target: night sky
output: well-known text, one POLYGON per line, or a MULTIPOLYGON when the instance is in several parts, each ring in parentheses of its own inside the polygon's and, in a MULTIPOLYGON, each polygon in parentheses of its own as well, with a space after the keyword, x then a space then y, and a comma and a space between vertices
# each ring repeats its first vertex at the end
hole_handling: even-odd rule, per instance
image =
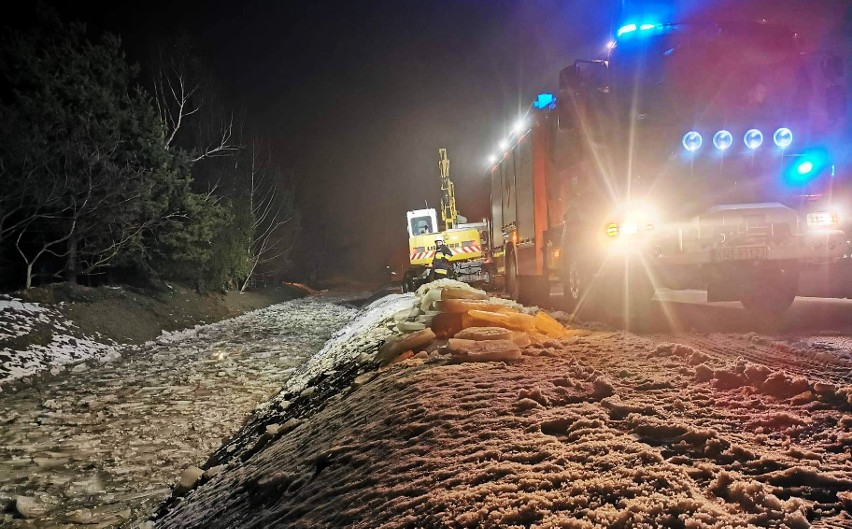
MULTIPOLYGON (((81 2, 57 6, 66 18, 85 20, 94 32, 106 29, 123 36, 130 60, 143 62, 154 37, 186 33, 194 41, 232 108, 243 109, 252 128, 272 138, 281 160, 295 171, 309 223, 322 222, 331 229, 330 246, 333 253, 348 252, 360 274, 378 271, 387 262, 400 269, 407 253, 405 210, 439 204, 437 148, 448 147, 460 211, 472 220, 487 216, 488 191, 484 160, 538 92, 555 90, 557 71, 577 58, 600 58, 626 7, 618 0, 529 0, 238 2, 167 2, 156 0, 123 6, 116 2, 81 2)), ((722 0, 711 2, 692 0, 664 8, 671 20, 681 20, 710 9, 718 19, 763 19, 792 23, 814 47, 838 45, 837 36, 849 31, 850 0, 722 0)), ((849 64, 852 50, 847 39, 838 50, 849 64)))

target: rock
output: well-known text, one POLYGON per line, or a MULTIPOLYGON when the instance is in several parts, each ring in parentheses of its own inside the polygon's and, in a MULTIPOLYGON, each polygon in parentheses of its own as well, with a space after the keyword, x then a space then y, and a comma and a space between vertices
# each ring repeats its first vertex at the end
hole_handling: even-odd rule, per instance
POLYGON ((429 358, 429 352, 425 351, 421 351, 416 354, 415 354, 413 358, 416 359, 425 359, 429 358))
POLYGON ((377 374, 376 372, 368 372, 357 376, 354 380, 352 386, 356 389, 361 387, 365 385, 371 381, 376 378, 377 374))
POLYGON ((226 465, 217 465, 212 467, 211 467, 204 471, 203 477, 206 479, 211 479, 221 473, 224 469, 226 465))
POLYGON ((421 323, 412 321, 407 321, 403 322, 400 322, 397 326, 401 332, 410 332, 422 330, 426 327, 425 323, 421 323))
POLYGON ((361 353, 357 358, 356 360, 358 364, 363 365, 368 364, 373 362, 374 358, 375 355, 366 353, 361 353))
POLYGON ((15 509, 20 516, 31 519, 41 516, 46 512, 46 507, 40 503, 37 499, 27 496, 15 496, 15 509))
POLYGON ((74 373, 79 373, 84 372, 88 370, 88 368, 87 364, 83 363, 78 363, 80 364, 75 365, 71 368, 71 372, 74 373))
POLYGON ((291 402, 286 400, 282 401, 280 401, 277 405, 280 411, 285 411, 291 406, 291 402))
POLYGON ((122 355, 116 350, 112 350, 105 355, 100 358, 101 362, 108 363, 114 362, 121 359, 122 355))
POLYGON ((280 432, 284 433, 292 430, 296 428, 301 425, 304 421, 302 419, 292 418, 284 423, 281 428, 280 432))
POLYGON ((175 489, 175 494, 180 496, 185 494, 190 491, 198 485, 204 473, 203 470, 196 466, 192 466, 184 470, 182 473, 175 489))
POLYGON ((282 425, 278 424, 270 424, 265 427, 265 432, 270 436, 274 436, 278 434, 282 427, 282 425))
POLYGON ((4 415, 0 416, 0 424, 5 425, 14 423, 20 416, 20 412, 12 411, 4 415))
POLYGON ((301 391, 299 394, 300 397, 309 397, 315 394, 317 390, 317 388, 313 386, 309 386, 301 391))

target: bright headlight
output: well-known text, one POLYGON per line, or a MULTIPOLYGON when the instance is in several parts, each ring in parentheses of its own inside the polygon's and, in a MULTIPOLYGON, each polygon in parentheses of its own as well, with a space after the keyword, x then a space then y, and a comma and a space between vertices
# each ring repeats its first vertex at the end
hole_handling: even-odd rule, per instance
POLYGON ((720 130, 714 134, 713 139, 713 144, 718 150, 723 151, 729 148, 733 143, 733 138, 730 132, 726 130, 720 130))
POLYGON ((753 150, 759 148, 763 141, 763 135, 761 131, 757 129, 749 129, 745 134, 743 139, 745 144, 749 149, 753 150))
POLYGON ((779 148, 784 149, 788 147, 792 144, 793 139, 793 135, 791 130, 787 128, 783 127, 776 130, 773 136, 773 141, 779 148))
POLYGON ((682 143, 685 149, 690 152, 695 152, 702 146, 703 140, 700 134, 696 131, 689 131, 684 135, 682 139, 682 143))

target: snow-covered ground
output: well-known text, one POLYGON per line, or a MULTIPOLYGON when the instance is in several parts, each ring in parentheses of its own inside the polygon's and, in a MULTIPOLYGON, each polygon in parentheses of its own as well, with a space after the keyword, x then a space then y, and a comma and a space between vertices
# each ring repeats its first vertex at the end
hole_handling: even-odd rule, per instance
POLYGON ((5 295, 0 295, 0 391, 4 383, 40 372, 55 369, 66 364, 77 363, 88 360, 113 361, 120 356, 116 344, 105 337, 84 335, 72 322, 67 320, 58 309, 36 303, 30 303, 5 295))
MULTIPOLYGON (((520 362, 452 363, 439 357, 411 358, 379 370, 357 359, 376 350, 372 341, 387 320, 371 316, 374 326, 356 325, 345 343, 360 342, 333 365, 323 364, 307 385, 301 383, 278 396, 276 406, 267 407, 209 461, 222 470, 180 501, 173 501, 157 522, 157 527, 347 527, 368 528, 443 527, 580 528, 603 527, 852 527, 852 373, 846 368, 848 351, 816 350, 759 335, 663 335, 643 337, 621 332, 601 332, 526 346, 520 362)), ((413 301, 398 296, 387 300, 395 308, 413 301)))
MULTIPOLYGON (((47 384, 13 385, 0 394, 0 526, 18 528, 45 527, 119 527, 149 516, 157 505, 171 493, 171 486, 186 467, 201 465, 222 442, 236 432, 254 410, 275 395, 295 371, 358 311, 335 296, 312 296, 261 309, 233 319, 165 335, 110 363, 86 362, 52 376, 47 384)), ((46 307, 15 305, 16 313, 55 318, 46 307)))

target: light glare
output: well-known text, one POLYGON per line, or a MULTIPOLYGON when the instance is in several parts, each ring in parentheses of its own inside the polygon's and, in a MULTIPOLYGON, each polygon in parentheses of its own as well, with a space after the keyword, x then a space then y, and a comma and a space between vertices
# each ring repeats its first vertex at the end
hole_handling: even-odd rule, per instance
POLYGON ((721 151, 727 150, 733 143, 733 138, 730 132, 726 130, 720 130, 714 134, 713 139, 713 143, 716 148, 721 151))
POLYGON ((703 142, 701 135, 696 131, 689 131, 684 135, 682 139, 682 143, 685 149, 690 152, 694 152, 698 150, 701 146, 703 142))
POLYGON ((637 30, 637 25, 635 24, 627 24, 618 29, 617 34, 617 36, 621 36, 627 33, 633 32, 637 30))
POLYGON ((776 130, 773 136, 773 141, 779 148, 784 149, 788 147, 792 144, 793 140, 793 135, 791 130, 785 127, 783 127, 776 130))
POLYGON ((754 150, 761 146, 763 141, 763 136, 762 132, 757 129, 750 129, 745 133, 744 138, 744 143, 749 149, 754 150))

